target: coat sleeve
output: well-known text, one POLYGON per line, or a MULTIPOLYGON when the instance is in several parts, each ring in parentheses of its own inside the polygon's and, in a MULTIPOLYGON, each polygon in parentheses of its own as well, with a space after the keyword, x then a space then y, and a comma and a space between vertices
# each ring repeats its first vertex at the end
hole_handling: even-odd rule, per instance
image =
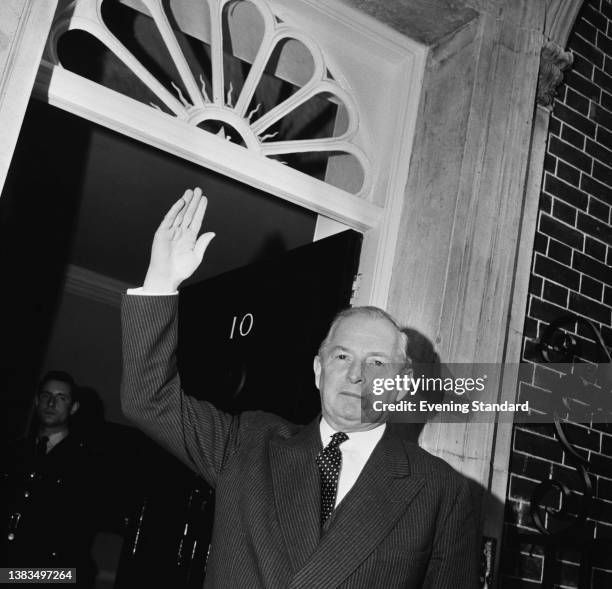
POLYGON ((474 589, 479 587, 479 544, 474 506, 468 481, 463 476, 456 475, 451 478, 452 483, 448 487, 448 492, 437 528, 431 557, 422 589, 474 589))
POLYGON ((235 417, 218 410, 210 403, 192 398, 183 392, 178 372, 176 356, 178 329, 177 320, 178 296, 136 296, 124 295, 122 302, 122 340, 123 368, 121 386, 121 403, 124 414, 144 432, 177 457, 215 488, 218 476, 228 458, 238 446, 239 417, 235 417))

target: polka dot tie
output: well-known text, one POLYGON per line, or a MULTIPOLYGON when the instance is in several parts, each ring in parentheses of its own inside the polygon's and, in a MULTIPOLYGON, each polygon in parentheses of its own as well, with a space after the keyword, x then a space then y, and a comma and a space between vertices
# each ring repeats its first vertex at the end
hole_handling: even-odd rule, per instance
POLYGON ((322 526, 334 510, 337 491, 337 487, 342 461, 342 454, 338 446, 348 439, 347 433, 341 432, 336 432, 332 437, 328 445, 318 454, 316 459, 320 474, 321 490, 321 524, 322 526))

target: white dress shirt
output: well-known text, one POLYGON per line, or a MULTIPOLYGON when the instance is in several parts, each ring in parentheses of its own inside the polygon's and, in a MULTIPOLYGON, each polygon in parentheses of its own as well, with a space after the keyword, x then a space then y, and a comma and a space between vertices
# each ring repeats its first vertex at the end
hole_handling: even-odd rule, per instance
MULTIPOLYGON (((349 438, 339 446, 342 456, 342 462, 337 491, 335 506, 339 504, 350 490, 356 481, 377 444, 383 436, 386 425, 382 424, 370 430, 354 432, 345 432, 349 438)), ((323 417, 320 422, 320 434, 323 447, 327 446, 336 431, 329 426, 323 417)))
POLYGON ((146 296, 171 296, 178 295, 178 291, 166 292, 157 292, 143 291, 143 287, 128 288, 126 292, 127 295, 146 296))

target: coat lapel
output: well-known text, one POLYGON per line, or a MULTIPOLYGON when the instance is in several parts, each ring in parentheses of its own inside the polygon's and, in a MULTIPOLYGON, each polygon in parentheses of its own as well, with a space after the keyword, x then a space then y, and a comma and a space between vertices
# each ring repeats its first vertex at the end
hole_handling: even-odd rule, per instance
POLYGON ((276 438, 270 442, 270 460, 276 509, 279 523, 294 571, 300 570, 316 548, 320 540, 320 501, 319 476, 315 458, 322 447, 320 438, 319 419, 317 419, 294 436, 288 439, 276 438))
POLYGON ((292 589, 316 587, 320 589, 336 587, 367 557, 386 536, 424 484, 424 479, 418 475, 411 475, 407 454, 399 437, 389 427, 375 449, 355 484, 339 506, 334 520, 309 560, 296 575, 291 585, 292 589))

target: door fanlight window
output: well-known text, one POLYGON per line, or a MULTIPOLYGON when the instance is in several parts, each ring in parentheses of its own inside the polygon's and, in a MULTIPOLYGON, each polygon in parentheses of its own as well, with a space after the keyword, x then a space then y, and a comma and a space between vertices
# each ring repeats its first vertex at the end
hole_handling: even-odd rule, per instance
POLYGON ((356 143, 360 121, 357 105, 347 90, 334 77, 322 51, 313 39, 275 14, 266 0, 198 0, 200 25, 193 28, 199 39, 181 30, 165 0, 74 0, 58 14, 49 39, 47 57, 49 61, 150 105, 164 116, 170 116, 237 144, 262 157, 276 160, 306 174, 333 184, 333 174, 327 174, 328 167, 340 159, 354 170, 350 186, 338 186, 358 196, 367 195, 371 184, 370 159, 356 143), (73 51, 84 38, 83 32, 103 45, 100 58, 130 73, 122 78, 135 80, 121 88, 113 87, 107 76, 86 71, 91 38, 77 51, 73 51), (130 11, 135 29, 125 36, 113 26, 113 10, 124 20, 130 11), (81 64, 72 63, 64 54, 80 56, 81 64), (70 51, 62 52, 62 43, 70 43, 70 51), (131 45, 127 38, 137 39, 131 45))

